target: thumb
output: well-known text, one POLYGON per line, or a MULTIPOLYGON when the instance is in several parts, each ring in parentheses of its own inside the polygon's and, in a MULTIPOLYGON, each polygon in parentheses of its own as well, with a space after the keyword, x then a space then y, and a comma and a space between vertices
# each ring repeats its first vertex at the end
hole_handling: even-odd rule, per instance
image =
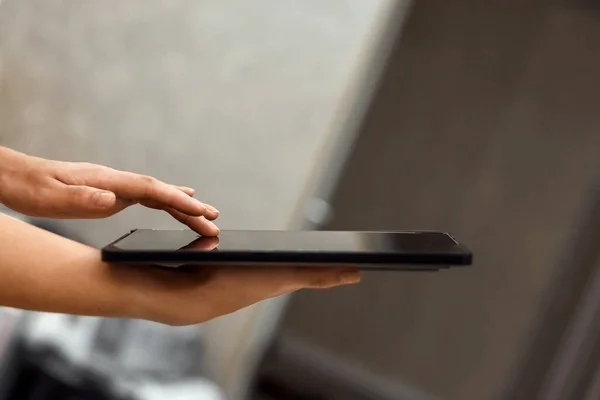
POLYGON ((116 196, 113 192, 86 186, 68 186, 64 192, 64 197, 62 202, 61 213, 65 216, 75 218, 100 217, 105 213, 109 213, 115 206, 117 201, 116 196))

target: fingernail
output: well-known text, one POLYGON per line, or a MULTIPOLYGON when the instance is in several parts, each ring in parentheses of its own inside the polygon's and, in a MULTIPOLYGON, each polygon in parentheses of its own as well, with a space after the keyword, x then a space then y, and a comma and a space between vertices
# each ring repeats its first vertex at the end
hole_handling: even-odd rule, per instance
POLYGON ((220 230, 217 226, 217 225, 212 222, 207 220, 207 224, 212 228, 214 229, 218 232, 220 232, 220 230))
POLYGON ((109 207, 113 205, 115 200, 115 196, 113 193, 109 192, 96 192, 93 196, 92 200, 95 205, 102 208, 109 207))
POLYGON ((214 213, 219 214, 219 210, 218 210, 214 207, 210 205, 206 205, 206 208, 210 211, 214 213))

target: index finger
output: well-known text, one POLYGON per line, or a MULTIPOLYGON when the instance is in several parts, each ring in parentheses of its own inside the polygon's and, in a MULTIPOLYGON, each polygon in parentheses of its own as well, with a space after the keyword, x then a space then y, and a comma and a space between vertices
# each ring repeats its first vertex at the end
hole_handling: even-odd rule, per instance
POLYGON ((200 216, 205 215, 212 216, 212 212, 207 208, 205 204, 183 192, 183 191, 175 187, 150 176, 141 175, 129 172, 113 170, 110 175, 100 179, 100 186, 94 185, 100 189, 110 190, 119 197, 137 202, 150 201, 158 204, 164 209, 174 209, 190 216, 200 216))

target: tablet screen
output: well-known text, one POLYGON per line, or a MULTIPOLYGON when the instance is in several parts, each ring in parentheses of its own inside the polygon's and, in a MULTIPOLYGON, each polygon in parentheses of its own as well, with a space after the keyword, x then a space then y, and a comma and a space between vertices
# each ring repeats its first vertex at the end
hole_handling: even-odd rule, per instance
POLYGON ((460 250, 455 240, 449 234, 433 232, 374 232, 318 231, 222 231, 218 238, 202 237, 189 230, 138 230, 113 244, 114 248, 125 251, 214 251, 237 252, 352 252, 357 253, 372 252, 428 253, 426 252, 443 253, 460 250))

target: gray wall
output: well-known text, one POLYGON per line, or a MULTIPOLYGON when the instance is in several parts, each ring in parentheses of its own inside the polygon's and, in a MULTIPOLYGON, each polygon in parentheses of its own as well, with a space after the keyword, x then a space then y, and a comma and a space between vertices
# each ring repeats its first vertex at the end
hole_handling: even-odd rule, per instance
POLYGON ((333 199, 334 217, 327 229, 438 229, 452 231, 475 251, 475 264, 472 268, 431 275, 367 273, 361 286, 324 293, 305 292, 293 298, 280 331, 281 343, 302 343, 355 366, 355 370, 385 378, 387 383, 400 383, 442 399, 473 400, 497 398, 509 380, 541 309, 546 287, 570 249, 570 241, 581 223, 600 165, 600 15, 590 10, 534 1, 525 3, 485 2, 426 0, 416 2, 388 74, 378 94, 333 199))

